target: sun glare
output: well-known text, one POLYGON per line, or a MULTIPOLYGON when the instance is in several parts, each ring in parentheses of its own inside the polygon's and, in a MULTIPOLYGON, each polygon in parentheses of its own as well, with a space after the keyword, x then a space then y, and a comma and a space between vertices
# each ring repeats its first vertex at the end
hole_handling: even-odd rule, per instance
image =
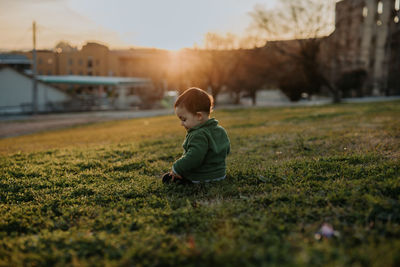
POLYGON ((176 73, 179 72, 182 68, 182 52, 181 50, 177 50, 175 51, 169 51, 169 63, 170 69, 168 70, 172 73, 176 73))

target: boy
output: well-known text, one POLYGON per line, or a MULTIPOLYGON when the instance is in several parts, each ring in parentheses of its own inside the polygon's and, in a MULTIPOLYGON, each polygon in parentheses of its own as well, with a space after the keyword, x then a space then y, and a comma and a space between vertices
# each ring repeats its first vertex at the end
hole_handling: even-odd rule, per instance
POLYGON ((197 183, 223 180, 226 176, 226 164, 225 160, 230 151, 230 142, 226 132, 221 126, 218 126, 218 121, 210 116, 213 104, 213 98, 204 91, 198 88, 190 88, 177 98, 174 106, 176 115, 180 120, 182 125, 187 131, 186 137, 183 144, 184 152, 182 156, 173 164, 171 172, 163 175, 163 183, 175 182, 182 183, 197 183))

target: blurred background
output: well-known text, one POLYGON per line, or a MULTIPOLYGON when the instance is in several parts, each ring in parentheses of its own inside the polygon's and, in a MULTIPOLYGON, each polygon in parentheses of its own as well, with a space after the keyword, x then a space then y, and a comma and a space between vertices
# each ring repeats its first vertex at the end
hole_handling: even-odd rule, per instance
POLYGON ((0 8, 0 114, 30 114, 81 111, 132 110, 171 108, 177 95, 189 87, 200 87, 214 96, 217 106, 254 105, 286 105, 291 103, 336 102, 351 99, 384 98, 400 96, 400 0, 297 0, 258 0, 181 1, 177 0, 124 1, 30 0, 1 0, 0 8))

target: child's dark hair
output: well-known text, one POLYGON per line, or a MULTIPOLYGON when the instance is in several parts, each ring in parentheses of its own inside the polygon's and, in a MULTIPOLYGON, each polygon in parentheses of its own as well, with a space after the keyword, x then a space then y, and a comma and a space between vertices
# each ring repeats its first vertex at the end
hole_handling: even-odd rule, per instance
POLYGON ((182 106, 186 108, 187 110, 193 114, 195 114, 198 112, 207 112, 209 115, 212 111, 212 108, 214 104, 214 102, 213 97, 201 89, 194 87, 192 87, 183 92, 177 99, 175 103, 174 107, 182 106))

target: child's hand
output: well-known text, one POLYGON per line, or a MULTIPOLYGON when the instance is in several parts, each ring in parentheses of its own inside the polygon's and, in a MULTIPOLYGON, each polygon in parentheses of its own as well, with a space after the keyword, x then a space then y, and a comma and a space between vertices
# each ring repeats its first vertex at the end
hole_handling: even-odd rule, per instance
POLYGON ((172 171, 170 173, 172 177, 172 181, 175 181, 177 179, 182 179, 182 177, 181 176, 177 174, 172 171))

